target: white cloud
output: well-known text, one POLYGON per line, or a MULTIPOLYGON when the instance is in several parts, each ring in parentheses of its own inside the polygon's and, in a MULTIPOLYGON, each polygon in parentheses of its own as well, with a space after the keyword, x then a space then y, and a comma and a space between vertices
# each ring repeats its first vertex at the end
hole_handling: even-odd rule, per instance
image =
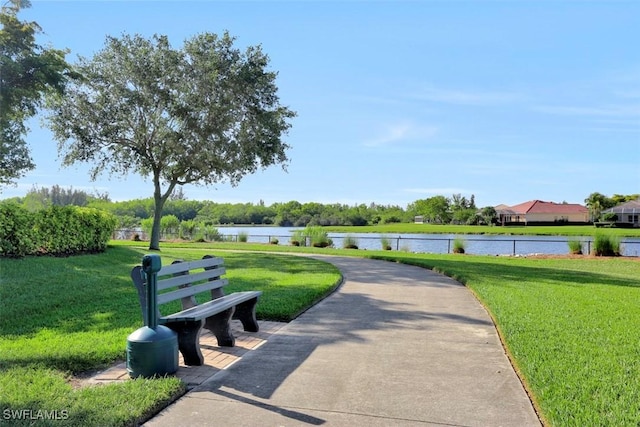
POLYGON ((560 106, 542 105, 533 107, 534 111, 551 114, 574 116, 616 117, 635 117, 636 119, 640 118, 640 105, 609 105, 597 107, 573 106, 560 106))
POLYGON ((432 87, 427 87, 418 90, 408 96, 413 99, 439 102, 449 104, 475 106, 480 106, 501 105, 511 103, 523 97, 519 94, 514 92, 486 91, 472 91, 443 89, 432 87))
POLYGON ((378 135, 363 142, 363 146, 376 147, 402 142, 414 140, 422 140, 432 138, 438 131, 437 127, 417 125, 407 121, 405 122, 401 122, 386 126, 378 135))

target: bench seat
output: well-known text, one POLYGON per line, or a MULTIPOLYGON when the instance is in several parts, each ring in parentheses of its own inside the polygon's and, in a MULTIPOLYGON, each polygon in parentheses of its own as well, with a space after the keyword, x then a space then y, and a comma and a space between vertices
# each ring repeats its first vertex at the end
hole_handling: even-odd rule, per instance
MULTIPOLYGON (((239 292, 227 295, 214 300, 209 301, 191 308, 166 316, 161 317, 159 320, 160 324, 182 321, 195 321, 205 319, 212 314, 216 314, 223 311, 236 306, 246 301, 260 296, 261 291, 248 291, 244 292, 239 292)), ((253 328, 258 329, 257 325, 253 328)))
MULTIPOLYGON (((262 292, 258 291, 237 292, 225 295, 222 288, 228 284, 228 280, 219 278, 225 271, 221 258, 206 256, 201 260, 189 262, 176 262, 158 271, 158 277, 165 277, 158 281, 157 289, 167 291, 156 295, 157 306, 180 299, 183 310, 175 313, 164 315, 158 314, 158 323, 170 328, 178 334, 178 347, 184 359, 185 364, 199 366, 205 362, 199 346, 200 333, 203 327, 211 331, 216 336, 219 346, 235 346, 235 339, 231 331, 230 323, 231 319, 237 319, 241 321, 246 332, 258 332, 259 328, 255 315, 256 304, 262 292), (210 292, 211 300, 198 304, 194 295, 210 292), (203 270, 197 271, 190 275, 191 270, 203 270)), ((144 317, 146 304, 145 290, 146 282, 140 266, 136 266, 130 274, 136 286, 144 317)))

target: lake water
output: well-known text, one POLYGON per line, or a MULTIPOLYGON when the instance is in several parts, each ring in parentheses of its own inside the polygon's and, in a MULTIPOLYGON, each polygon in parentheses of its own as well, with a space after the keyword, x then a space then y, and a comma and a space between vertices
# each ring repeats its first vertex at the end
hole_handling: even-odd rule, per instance
MULTIPOLYGON (((466 253, 484 255, 520 255, 543 254, 565 254, 569 253, 568 242, 571 238, 583 241, 583 252, 588 253, 591 248, 593 237, 587 237, 535 236, 491 235, 417 234, 385 234, 394 250, 402 250, 423 253, 448 253, 452 251, 454 238, 462 238, 465 242, 466 253)), ((268 243, 271 237, 277 238, 281 244, 289 244, 289 239, 294 231, 303 228, 289 227, 228 227, 222 226, 217 228, 221 234, 237 238, 238 233, 247 233, 249 242, 268 243)), ((341 248, 343 239, 347 234, 356 238, 360 249, 377 250, 381 249, 381 235, 374 233, 328 233, 336 248, 341 248)), ((623 256, 640 256, 640 238, 621 238, 621 251, 623 256)))

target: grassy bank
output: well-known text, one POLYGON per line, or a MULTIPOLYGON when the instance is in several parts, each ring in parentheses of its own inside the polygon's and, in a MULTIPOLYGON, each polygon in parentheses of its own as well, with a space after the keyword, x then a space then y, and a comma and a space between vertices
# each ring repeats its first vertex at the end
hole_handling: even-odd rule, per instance
POLYGON ((413 264, 436 270, 458 279, 471 288, 492 314, 510 354, 545 420, 552 426, 640 426, 640 359, 637 352, 640 339, 640 263, 639 259, 607 258, 547 259, 443 255, 422 256, 395 252, 372 256, 376 258, 413 264))
MULTIPOLYGON (((177 378, 151 380, 139 379, 119 384, 78 389, 74 388, 72 379, 76 375, 103 368, 125 358, 126 337, 143 324, 135 290, 129 277, 130 270, 146 252, 143 248, 119 246, 109 248, 106 253, 65 258, 40 257, 19 259, 0 259, 0 423, 8 425, 33 425, 33 420, 7 419, 5 411, 31 410, 30 417, 42 410, 56 414, 58 419, 37 421, 35 425, 111 426, 134 425, 159 409, 183 392, 183 386, 177 378)), ((224 253, 231 290, 259 289, 264 292, 258 307, 258 318, 273 320, 289 320, 333 289, 340 277, 334 266, 311 259, 270 254, 224 253)), ((207 253, 216 253, 209 249, 162 248, 163 265, 175 259, 196 259, 207 253)))
POLYGON ((546 424, 554 426, 628 426, 640 424, 640 362, 637 344, 640 340, 640 260, 636 258, 611 258, 590 256, 531 258, 455 255, 414 254, 395 251, 369 251, 303 248, 254 244, 217 243, 215 247, 233 249, 294 251, 369 257, 418 265, 444 273, 465 283, 480 299, 492 315, 514 363, 546 424))
POLYGON ((538 235, 561 236, 594 236, 597 231, 605 231, 613 235, 623 237, 640 237, 640 228, 635 229, 629 228, 611 228, 603 229, 592 226, 576 226, 572 225, 560 226, 486 226, 452 225, 419 224, 407 223, 398 223, 396 224, 389 224, 366 226, 342 226, 322 227, 329 232, 353 233, 357 232, 364 233, 398 234, 411 233, 436 234, 476 234, 499 235, 538 235))
POLYGON ((217 248, 271 251, 271 250, 321 253, 369 257, 418 265, 444 273, 465 283, 480 299, 494 318, 512 359, 546 424, 554 426, 576 425, 623 426, 640 425, 640 359, 637 352, 640 339, 640 262, 639 258, 571 257, 524 258, 485 256, 417 254, 394 251, 363 251, 326 248, 322 249, 254 244, 216 243, 217 248))
MULTIPOLYGON (((174 244, 162 243, 163 264, 176 259, 196 259, 207 253, 222 254, 227 263, 230 280, 237 289, 262 289, 264 294, 259 305, 259 317, 285 319, 295 316, 297 311, 331 289, 338 276, 334 269, 313 260, 270 253, 216 252, 220 250, 249 250, 333 254, 376 258, 413 264, 436 270, 462 281, 478 296, 494 318, 511 357, 546 423, 554 426, 579 425, 620 426, 640 424, 640 363, 637 344, 640 340, 640 261, 636 258, 603 258, 589 257, 526 258, 481 256, 416 254, 394 251, 369 251, 234 243, 174 244), (278 306, 288 295, 293 299, 282 312, 278 306), (317 281, 325 284, 315 289, 317 281)), ((141 325, 141 317, 134 289, 128 276, 130 269, 146 252, 139 242, 117 242, 106 254, 66 258, 32 258, 21 260, 1 260, 0 309, 0 409, 68 410, 72 418, 65 422, 55 421, 51 425, 129 425, 153 412, 183 390, 176 379, 137 380, 106 387, 74 389, 69 382, 71 374, 100 367, 123 358, 126 336, 141 325)))

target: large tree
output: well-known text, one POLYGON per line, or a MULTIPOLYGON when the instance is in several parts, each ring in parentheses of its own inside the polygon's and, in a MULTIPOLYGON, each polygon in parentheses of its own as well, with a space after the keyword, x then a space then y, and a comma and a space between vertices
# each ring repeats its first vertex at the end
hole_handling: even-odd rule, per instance
POLYGON ((584 201, 586 205, 590 212, 591 217, 591 221, 596 221, 600 220, 601 215, 602 211, 612 207, 616 204, 613 200, 606 196, 598 192, 592 192, 584 201))
POLYGON ((204 185, 227 182, 235 186, 245 175, 275 164, 286 166, 288 145, 281 140, 290 127, 289 121, 296 113, 280 104, 275 82, 277 73, 267 70, 269 60, 259 46, 250 46, 244 52, 234 47, 234 39, 227 32, 221 36, 205 32, 186 41, 181 49, 172 48, 166 36, 154 36, 149 39, 138 36, 107 37, 106 46, 91 59, 81 58, 76 69, 85 78, 68 86, 64 97, 56 97, 51 100, 52 113, 48 118, 58 144, 64 166, 78 161, 93 163, 92 180, 105 171, 123 175, 133 171, 152 180, 155 207, 150 249, 159 249, 160 220, 164 204, 177 186, 190 183, 204 185))
POLYGON ((443 196, 439 195, 425 199, 421 199, 417 200, 410 206, 410 210, 414 211, 418 215, 422 215, 427 222, 447 224, 451 222, 451 207, 450 200, 443 196))
POLYGON ((24 121, 35 115, 46 93, 53 91, 61 93, 68 78, 74 76, 69 71, 69 66, 65 60, 66 51, 42 47, 36 43, 36 35, 42 31, 36 22, 20 21, 17 16, 20 9, 31 6, 29 0, 8 0, 0 9, 0 22, 3 26, 0 30, 0 189, 5 185, 12 184, 27 172, 35 167, 25 137, 28 131, 24 121))

